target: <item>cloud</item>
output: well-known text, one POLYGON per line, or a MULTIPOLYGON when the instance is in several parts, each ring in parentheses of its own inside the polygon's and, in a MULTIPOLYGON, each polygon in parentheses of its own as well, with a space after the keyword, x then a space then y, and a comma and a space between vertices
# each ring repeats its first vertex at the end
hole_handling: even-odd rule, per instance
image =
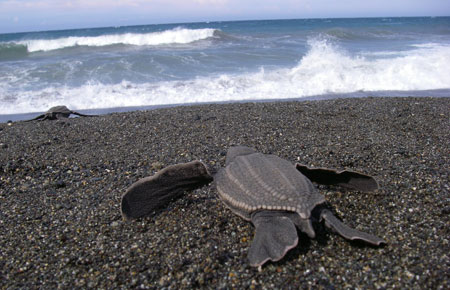
POLYGON ((448 0, 384 0, 374 1, 346 0, 342 1, 328 0, 0 0, 0 31, 15 31, 19 28, 8 28, 13 22, 13 16, 17 16, 20 20, 16 26, 22 29, 56 29, 74 27, 128 25, 158 23, 204 21, 252 19, 293 18, 328 17, 358 17, 379 16, 448 15, 450 11, 450 5, 448 0), (43 23, 47 23, 44 27, 43 23))
POLYGON ((12 0, 9 0, 5 1, 0 1, 0 7, 12 9, 17 8, 17 9, 21 9, 46 8, 53 6, 53 4, 57 3, 59 1, 47 0, 37 0, 33 1, 29 0, 22 1, 12 0))
POLYGON ((193 2, 198 3, 202 5, 206 4, 223 5, 227 4, 230 1, 226 0, 193 0, 193 2))
POLYGON ((68 8, 66 7, 75 8, 91 8, 96 7, 100 8, 117 7, 137 7, 146 8, 166 6, 176 6, 183 5, 181 6, 204 5, 224 5, 230 2, 229 0, 155 0, 80 0, 25 0, 21 1, 17 0, 0 0, 0 7, 7 8, 32 8, 68 8))
POLYGON ((97 0, 93 1, 85 0, 66 0, 68 1, 60 0, 26 0, 22 1, 14 0, 7 0, 5 1, 0 1, 0 7, 7 9, 65 9, 70 8, 83 9, 96 8, 121 7, 129 7, 138 6, 143 4, 147 2, 152 2, 154 1, 131 0, 97 0))

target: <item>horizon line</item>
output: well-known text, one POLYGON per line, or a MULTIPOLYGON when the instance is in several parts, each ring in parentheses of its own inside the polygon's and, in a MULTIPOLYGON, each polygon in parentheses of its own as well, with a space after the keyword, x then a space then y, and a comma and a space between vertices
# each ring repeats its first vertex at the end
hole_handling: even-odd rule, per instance
POLYGON ((0 32, 0 35, 16 34, 33 33, 64 31, 78 30, 87 29, 102 29, 111 28, 130 27, 134 27, 154 25, 175 25, 192 24, 213 23, 236 22, 265 21, 278 21, 282 20, 286 21, 293 20, 300 20, 341 19, 364 19, 387 18, 443 18, 450 17, 450 15, 440 16, 425 16, 371 16, 363 17, 365 16, 351 17, 318 17, 296 18, 278 18, 256 19, 246 19, 224 20, 206 20, 202 21, 170 22, 153 23, 141 24, 117 25, 112 25, 92 27, 84 26, 60 29, 36 30, 23 31, 11 32, 0 32))

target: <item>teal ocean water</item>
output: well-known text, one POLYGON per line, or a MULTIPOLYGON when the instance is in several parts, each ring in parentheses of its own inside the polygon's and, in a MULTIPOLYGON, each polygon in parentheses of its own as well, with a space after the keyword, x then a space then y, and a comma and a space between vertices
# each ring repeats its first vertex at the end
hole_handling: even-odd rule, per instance
POLYGON ((450 96, 450 17, 429 18, 383 18, 240 21, 118 27, 8 34, 0 34, 0 115, 46 111, 51 106, 64 104, 75 110, 90 110, 179 104, 278 99, 296 99, 316 97, 386 95, 420 96, 425 95, 450 96))

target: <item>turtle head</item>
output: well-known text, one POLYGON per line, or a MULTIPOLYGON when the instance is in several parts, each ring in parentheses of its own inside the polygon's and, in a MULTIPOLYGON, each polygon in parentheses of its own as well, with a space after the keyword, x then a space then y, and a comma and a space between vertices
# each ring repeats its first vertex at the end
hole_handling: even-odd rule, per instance
POLYGON ((226 161, 226 165, 230 164, 236 157, 256 153, 256 151, 252 148, 244 146, 233 146, 235 147, 230 147, 227 152, 226 161))

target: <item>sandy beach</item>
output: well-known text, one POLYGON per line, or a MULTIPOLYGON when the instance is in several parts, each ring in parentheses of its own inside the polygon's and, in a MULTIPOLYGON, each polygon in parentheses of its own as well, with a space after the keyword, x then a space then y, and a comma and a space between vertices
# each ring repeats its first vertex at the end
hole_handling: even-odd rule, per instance
POLYGON ((287 289, 310 288, 336 289, 349 288, 380 289, 392 288, 415 289, 446 289, 450 287, 449 257, 450 218, 449 188, 450 148, 450 98, 382 98, 377 97, 296 102, 216 104, 110 114, 97 117, 48 121, 1 123, 0 131, 0 289, 37 288, 157 289, 209 288, 218 289, 287 289), (235 215, 221 203, 212 185, 187 193, 156 214, 131 222, 123 221, 120 212, 120 198, 132 183, 169 165, 199 159, 216 170, 225 164, 226 151, 230 146, 239 144, 256 148, 259 152, 275 154, 293 162, 300 161, 311 166, 358 170, 375 177, 381 187, 374 193, 365 193, 324 186, 318 187, 340 219, 350 226, 386 239, 387 245, 378 248, 347 241, 317 224, 318 237, 312 240, 302 233, 298 246, 279 262, 266 264, 260 272, 247 263, 247 254, 254 232, 252 224, 235 215))

